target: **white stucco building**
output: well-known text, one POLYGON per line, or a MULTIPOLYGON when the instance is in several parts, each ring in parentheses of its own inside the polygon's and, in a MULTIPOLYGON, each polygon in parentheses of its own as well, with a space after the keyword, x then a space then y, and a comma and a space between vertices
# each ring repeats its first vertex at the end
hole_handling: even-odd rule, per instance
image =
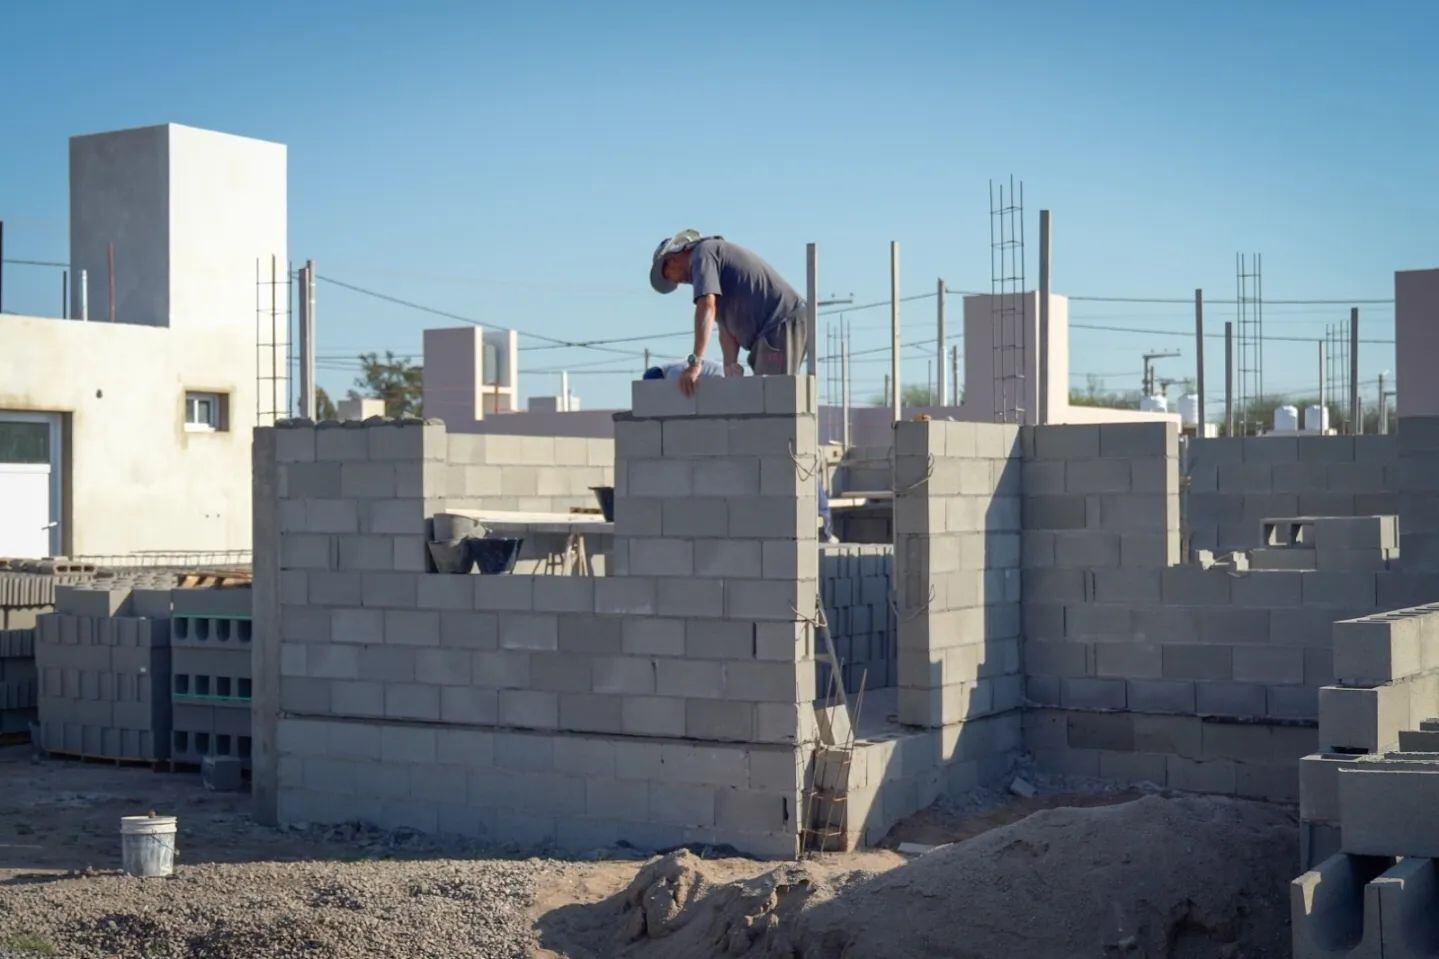
MULTIPOLYGON (((82 298, 76 282, 69 319, 0 314, 0 556, 117 554, 146 550, 249 549, 251 538, 251 432, 259 416, 287 405, 284 314, 273 336, 267 321, 257 334, 257 305, 269 290, 257 283, 257 262, 267 275, 274 256, 282 285, 287 274, 286 149, 284 145, 171 124, 71 138, 70 149, 71 278, 88 277, 88 321, 80 319, 82 298)), ((280 310, 287 301, 286 287, 279 286, 280 310)))

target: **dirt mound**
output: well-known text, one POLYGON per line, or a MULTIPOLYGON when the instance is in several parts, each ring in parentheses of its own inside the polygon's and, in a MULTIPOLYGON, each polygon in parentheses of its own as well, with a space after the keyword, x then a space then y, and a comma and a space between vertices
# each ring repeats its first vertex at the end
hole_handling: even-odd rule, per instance
POLYGON ((608 924, 613 940, 596 955, 684 959, 724 955, 771 959, 986 959, 1113 956, 1117 959, 1280 959, 1288 956, 1287 883, 1296 872, 1296 825, 1290 813, 1269 805, 1212 798, 1163 798, 1151 796, 1117 806, 1049 809, 885 872, 834 873, 821 862, 784 865, 738 881, 715 882, 708 863, 682 851, 650 862, 624 893, 589 908, 595 925, 608 924))

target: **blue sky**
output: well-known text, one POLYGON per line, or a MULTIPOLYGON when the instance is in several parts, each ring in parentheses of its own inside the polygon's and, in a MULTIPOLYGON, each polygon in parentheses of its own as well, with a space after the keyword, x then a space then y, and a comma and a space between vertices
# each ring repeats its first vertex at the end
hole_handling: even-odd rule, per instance
MULTIPOLYGON (((869 302, 888 296, 888 241, 902 242, 904 293, 929 293, 941 275, 956 289, 989 289, 988 180, 1014 175, 1024 181, 1031 276, 1037 272, 1037 209, 1053 209, 1055 291, 1080 295, 1233 298, 1235 252, 1262 251, 1266 299, 1390 298, 1394 269, 1437 265, 1439 230, 1439 68, 1432 53, 1439 7, 1422 2, 998 3, 461 4, 352 2, 343 4, 11 3, 0 4, 0 80, 5 90, 0 190, 8 259, 67 258, 67 136, 172 120, 289 144, 291 254, 330 276, 501 326, 577 340, 686 330, 690 315, 683 295, 660 298, 645 283, 649 254, 661 236, 689 225, 752 246, 802 288, 806 241, 821 244, 821 292, 869 302)), ((321 354, 334 358, 385 347, 417 354, 426 315, 321 285, 321 354)), ((1137 387, 1141 351, 1182 349, 1159 370, 1177 378, 1193 370, 1192 339, 1075 328, 1071 364, 1077 386, 1098 372, 1113 389, 1137 387)), ((632 358, 573 349, 526 353, 530 372, 570 366, 586 406, 624 405, 632 358)), ((1073 303, 1071 322, 1187 332, 1193 311, 1183 304, 1073 303)), ((1303 391, 1315 381, 1313 345, 1275 341, 1266 346, 1266 388, 1303 391)), ((6 310, 54 313, 60 279, 45 269, 7 266, 6 310)), ((1266 333, 1316 338, 1348 314, 1344 305, 1268 307, 1266 333)), ((849 312, 856 352, 887 342, 887 310, 849 312)), ((924 299, 905 306, 906 340, 933 336, 934 303, 924 299)), ((1362 311, 1365 338, 1392 339, 1392 307, 1377 304, 1362 311)), ((855 364, 855 397, 877 393, 885 362, 855 364)), ((1363 348, 1363 381, 1394 365, 1390 345, 1363 348)), ((906 351, 906 379, 923 379, 931 351, 906 351)), ((525 393, 555 393, 557 376, 526 372, 525 393)), ((1210 395, 1222 389, 1222 347, 1208 350, 1210 395)), ((352 375, 328 360, 321 384, 342 392, 352 375)), ((656 352, 687 353, 682 336, 653 341, 656 352)), ((1233 306, 1213 305, 1208 314, 1215 330, 1233 306)))

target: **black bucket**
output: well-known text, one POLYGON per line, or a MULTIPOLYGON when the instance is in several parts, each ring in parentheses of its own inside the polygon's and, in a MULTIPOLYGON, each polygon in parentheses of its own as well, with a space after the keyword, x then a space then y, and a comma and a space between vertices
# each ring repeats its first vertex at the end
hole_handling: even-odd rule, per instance
POLYGON ((469 537, 464 540, 467 559, 475 564, 480 574, 506 574, 512 572, 518 558, 523 542, 523 538, 489 538, 469 537))
POLYGON ((603 518, 606 522, 614 522, 614 487, 610 486, 589 487, 593 492, 602 512, 603 518))

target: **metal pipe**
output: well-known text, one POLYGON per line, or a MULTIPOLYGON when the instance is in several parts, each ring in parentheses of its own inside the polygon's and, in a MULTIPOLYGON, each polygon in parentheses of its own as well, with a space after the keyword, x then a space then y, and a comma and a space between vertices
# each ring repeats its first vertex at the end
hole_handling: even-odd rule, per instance
POLYGON ((961 401, 959 383, 959 362, 958 346, 956 345, 951 347, 950 353, 951 371, 951 379, 953 383, 954 401, 954 405, 959 406, 961 401))
POLYGON ((1233 381, 1233 323, 1227 320, 1224 325, 1225 359, 1225 414, 1226 436, 1234 436, 1233 381))
POLYGON ((1377 425, 1378 433, 1382 435, 1387 433, 1387 399, 1385 391, 1385 372, 1380 372, 1378 376, 1378 423, 1377 425))
POLYGON ((1203 289, 1195 289, 1196 375, 1197 403, 1197 436, 1203 439, 1206 420, 1205 415, 1205 370, 1203 300, 1203 289))
MULTIPOLYGON (((806 373, 814 377, 816 370, 816 357, 815 353, 818 295, 818 255, 816 243, 809 243, 806 247, 807 270, 806 339, 806 373)), ((798 365, 791 362, 791 368, 798 370, 798 365)))
POLYGON ((946 282, 941 278, 937 282, 937 336, 936 359, 938 366, 937 375, 936 406, 949 406, 948 393, 948 385, 945 368, 946 312, 946 282))
POLYGON ((79 314, 82 321, 88 322, 88 270, 82 269, 79 274, 79 314))
POLYGON ((1049 401, 1050 320, 1051 272, 1051 212, 1041 208, 1039 216, 1039 321, 1037 358, 1038 402, 1035 418, 1037 424, 1048 423, 1049 401))
MULTIPOLYGON (((1315 428, 1321 432, 1324 424, 1325 416, 1327 409, 1326 398, 1326 343, 1322 340, 1316 341, 1318 346, 1319 418, 1315 428)), ((1308 428, 1307 422, 1304 427, 1308 428)))
POLYGON ((68 305, 69 295, 69 270, 62 270, 62 287, 61 308, 60 317, 63 319, 69 319, 69 309, 68 305))
POLYGON ((900 249, 897 240, 890 243, 891 263, 891 370, 890 380, 891 398, 893 410, 893 421, 898 422, 902 416, 902 400, 900 359, 901 329, 900 306, 900 249))
POLYGON ((315 380, 314 295, 315 277, 313 261, 307 261, 298 272, 299 289, 298 302, 299 311, 298 334, 300 352, 299 373, 300 416, 314 419, 318 418, 316 386, 315 380))
POLYGON ((1362 418, 1360 414, 1359 379, 1359 311, 1357 307, 1352 307, 1350 317, 1349 396, 1351 427, 1351 433, 1356 434, 1362 432, 1362 418))

